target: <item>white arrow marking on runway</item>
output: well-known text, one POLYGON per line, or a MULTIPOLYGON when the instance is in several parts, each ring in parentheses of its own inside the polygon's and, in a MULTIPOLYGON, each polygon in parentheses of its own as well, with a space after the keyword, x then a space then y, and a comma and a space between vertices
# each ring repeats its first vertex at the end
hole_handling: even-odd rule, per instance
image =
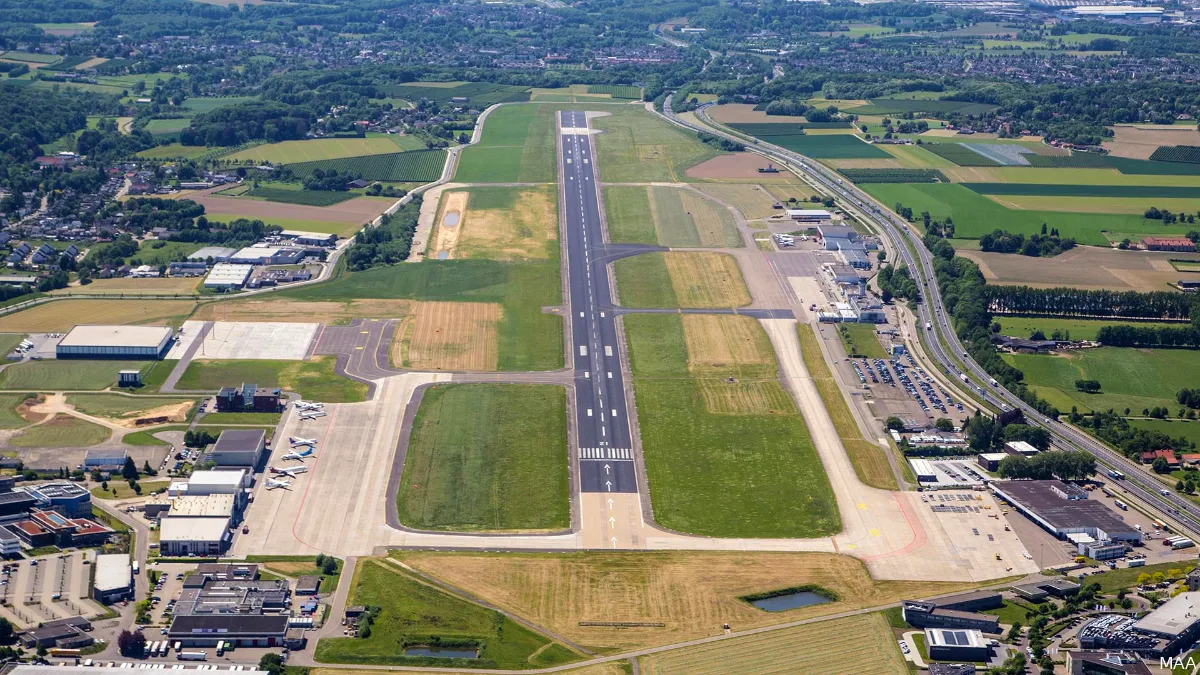
POLYGON ((617 539, 615 536, 611 538, 612 547, 615 549, 617 546, 617 539))
POLYGON ((613 501, 610 497, 607 501, 608 507, 611 511, 613 509, 614 503, 613 501))
POLYGON ((606 481, 606 484, 605 482, 608 491, 611 492, 612 481, 606 481))
POLYGON ((610 527, 615 530, 615 517, 610 517, 609 521, 610 523, 610 527))
POLYGON ((610 465, 606 464, 605 463, 604 468, 606 472, 606 475, 610 473, 610 465))

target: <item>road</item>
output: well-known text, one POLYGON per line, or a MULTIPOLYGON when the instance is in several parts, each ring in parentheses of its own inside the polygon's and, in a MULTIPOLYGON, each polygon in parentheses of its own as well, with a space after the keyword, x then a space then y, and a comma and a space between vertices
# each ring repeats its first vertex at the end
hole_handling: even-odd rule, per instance
MULTIPOLYGON (((907 265, 920 283, 923 299, 915 308, 919 325, 928 325, 926 344, 928 351, 941 370, 955 379, 964 374, 973 381, 969 386, 977 396, 999 410, 1019 409, 1024 412, 1028 424, 1047 429, 1058 448, 1084 450, 1094 455, 1102 465, 1120 470, 1128 476, 1121 486, 1145 503, 1159 510, 1194 534, 1200 532, 1200 507, 1173 493, 1162 494, 1163 485, 1143 471, 1138 465, 1098 440, 1069 425, 1043 415, 1002 386, 990 384, 991 376, 970 357, 955 332, 936 283, 932 255, 924 245, 919 233, 880 203, 821 164, 801 155, 767 143, 758 142, 747 146, 748 150, 765 156, 797 171, 828 194, 839 198, 839 206, 868 223, 889 238, 901 262, 907 265)), ((663 116, 675 124, 697 131, 713 132, 739 142, 746 141, 715 127, 701 128, 674 115, 669 96, 663 107, 663 116)), ((704 107, 696 111, 697 118, 707 122, 704 107)))
POLYGON ((602 229, 594 157, 586 113, 580 111, 561 111, 559 115, 560 131, 560 199, 564 208, 571 329, 575 384, 574 391, 579 454, 579 492, 604 492, 637 493, 637 487, 629 422, 607 266, 608 258, 602 229))

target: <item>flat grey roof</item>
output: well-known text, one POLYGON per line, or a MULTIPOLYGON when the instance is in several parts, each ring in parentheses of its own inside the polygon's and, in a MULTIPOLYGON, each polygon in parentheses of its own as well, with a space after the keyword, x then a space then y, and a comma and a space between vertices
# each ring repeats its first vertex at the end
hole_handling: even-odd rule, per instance
POLYGON ((157 348, 172 335, 172 328, 165 326, 126 326, 104 325, 77 325, 58 343, 64 347, 144 347, 157 348))
POLYGON ((1177 636, 1183 633, 1192 625, 1200 620, 1200 592, 1184 592, 1172 598, 1167 602, 1138 621, 1134 625, 1135 629, 1154 633, 1166 636, 1177 636))
POLYGON ((101 592, 125 588, 131 585, 132 577, 131 562, 128 554, 106 554, 97 556, 94 587, 101 592))
POLYGON ((1069 486, 1055 480, 1018 480, 994 482, 992 488, 1034 512, 1057 529, 1095 527, 1110 534, 1131 532, 1135 529, 1101 503, 1088 499, 1066 500, 1053 491, 1051 487, 1070 490, 1069 486))
POLYGON ((216 443, 213 448, 212 452, 223 452, 256 451, 265 443, 265 432, 257 429, 250 430, 246 429, 227 429, 221 432, 216 443))

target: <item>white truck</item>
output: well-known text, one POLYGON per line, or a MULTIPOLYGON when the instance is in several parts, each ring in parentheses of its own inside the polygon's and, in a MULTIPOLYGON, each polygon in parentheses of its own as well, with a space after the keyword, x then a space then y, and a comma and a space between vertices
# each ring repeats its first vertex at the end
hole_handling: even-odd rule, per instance
POLYGON ((932 330, 932 323, 928 321, 925 324, 926 331, 927 330, 932 330))
POLYGON ((1179 538, 1171 543, 1171 549, 1176 550, 1193 547, 1195 544, 1191 539, 1187 538, 1179 538))
POLYGON ((966 374, 961 374, 960 372, 959 377, 964 383, 967 383, 969 380, 966 374))
POLYGON ((203 650, 196 651, 180 651, 178 657, 179 660, 199 661, 205 661, 207 657, 207 652, 203 650))

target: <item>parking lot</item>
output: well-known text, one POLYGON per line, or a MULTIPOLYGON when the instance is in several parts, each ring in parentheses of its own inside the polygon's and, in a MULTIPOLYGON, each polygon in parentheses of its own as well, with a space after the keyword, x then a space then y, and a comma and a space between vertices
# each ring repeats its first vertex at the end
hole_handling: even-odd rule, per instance
POLYGON ((204 338, 194 358, 205 359, 257 359, 280 360, 303 360, 309 354, 320 324, 316 323, 255 322, 234 322, 216 321, 204 338))
POLYGON ((921 486, 941 489, 970 487, 983 484, 986 477, 979 466, 971 459, 928 459, 929 463, 933 466, 938 481, 934 482, 922 481, 921 486))
POLYGON ((0 570, 0 614, 21 629, 34 627, 43 622, 80 615, 92 617, 105 613, 105 609, 88 597, 91 563, 95 557, 95 551, 85 550, 60 553, 6 563, 0 570))

